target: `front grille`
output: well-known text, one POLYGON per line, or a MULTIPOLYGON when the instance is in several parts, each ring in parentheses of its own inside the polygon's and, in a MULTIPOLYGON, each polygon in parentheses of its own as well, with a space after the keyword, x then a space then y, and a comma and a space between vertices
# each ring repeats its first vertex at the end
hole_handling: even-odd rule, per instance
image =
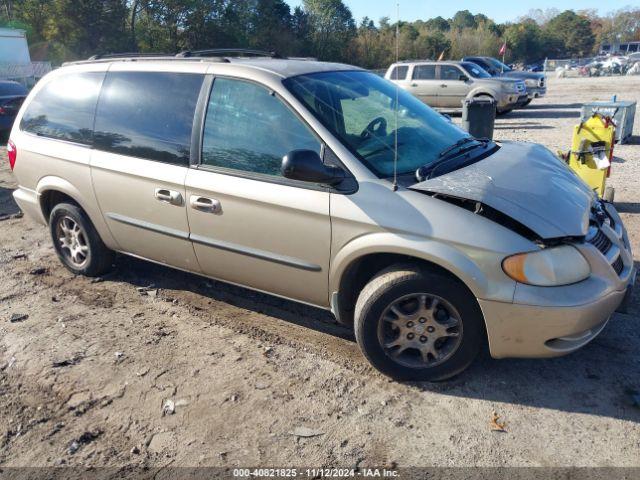
POLYGON ((598 229, 596 234, 589 239, 588 242, 595 246, 603 255, 606 255, 610 249, 612 245, 611 241, 604 233, 601 229, 598 229))
POLYGON ((612 267, 618 276, 619 275, 620 275, 624 268, 623 260, 622 260, 621 256, 618 256, 616 260, 612 263, 612 267))

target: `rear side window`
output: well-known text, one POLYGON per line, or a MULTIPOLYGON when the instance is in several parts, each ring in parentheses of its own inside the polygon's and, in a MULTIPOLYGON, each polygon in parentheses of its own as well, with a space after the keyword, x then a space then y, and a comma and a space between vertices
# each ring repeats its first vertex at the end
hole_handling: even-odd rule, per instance
POLYGON ((95 124, 94 145, 96 149, 139 158, 180 165, 189 165, 191 138, 195 110, 204 76, 200 74, 153 72, 114 72, 107 74, 98 105, 95 124))
POLYGON ((435 76, 436 65, 418 65, 414 67, 413 74, 413 79, 418 80, 430 80, 435 79, 436 75, 435 76))
POLYGON ((20 125, 21 130, 45 137, 89 145, 92 140, 92 130, 97 99, 104 76, 102 72, 89 72, 58 76, 47 82, 40 90, 29 104, 22 118, 20 125))
POLYGON ((389 77, 393 80, 405 80, 407 76, 408 70, 408 66, 398 66, 394 67, 391 73, 391 77, 389 77))
POLYGON ((281 175, 282 157, 292 150, 300 149, 313 150, 320 153, 322 145, 297 116, 278 98, 264 87, 246 81, 223 78, 217 78, 214 83, 206 115, 203 141, 202 164, 235 170, 277 176, 281 175))

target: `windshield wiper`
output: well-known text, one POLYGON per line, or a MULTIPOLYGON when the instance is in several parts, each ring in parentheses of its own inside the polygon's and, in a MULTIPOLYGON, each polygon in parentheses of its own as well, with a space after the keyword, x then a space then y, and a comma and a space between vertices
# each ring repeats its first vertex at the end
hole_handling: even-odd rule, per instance
POLYGON ((487 147, 492 140, 485 138, 464 137, 454 144, 444 149, 439 155, 439 159, 432 163, 418 168, 415 174, 417 181, 420 182, 432 177, 434 172, 442 165, 460 157, 464 154, 480 146, 487 147), (479 142, 464 148, 463 148, 466 144, 472 142, 479 142))
POLYGON ((458 148, 468 143, 477 140, 471 136, 467 136, 462 138, 453 144, 447 147, 441 151, 438 155, 439 158, 445 157, 448 154, 458 148))

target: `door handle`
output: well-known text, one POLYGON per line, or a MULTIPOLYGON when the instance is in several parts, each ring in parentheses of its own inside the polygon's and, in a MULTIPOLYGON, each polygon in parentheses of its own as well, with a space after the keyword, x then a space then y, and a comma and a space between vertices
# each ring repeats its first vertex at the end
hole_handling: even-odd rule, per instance
POLYGON ((444 84, 439 85, 443 88, 447 88, 447 86, 448 85, 444 84))
POLYGON ((208 213, 212 213, 216 214, 221 212, 221 205, 219 201, 215 199, 199 196, 192 195, 190 198, 190 204, 191 208, 208 213))
POLYGON ((412 82, 411 87, 418 87, 418 84, 417 83, 413 83, 412 82))
POLYGON ((172 205, 181 206, 183 202, 182 196, 180 192, 175 191, 167 189, 160 188, 156 188, 154 195, 156 199, 162 202, 171 204, 172 205))

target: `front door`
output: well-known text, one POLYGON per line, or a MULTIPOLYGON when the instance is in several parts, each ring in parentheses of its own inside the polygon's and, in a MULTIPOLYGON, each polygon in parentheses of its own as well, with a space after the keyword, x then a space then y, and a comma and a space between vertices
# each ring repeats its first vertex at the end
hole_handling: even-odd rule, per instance
POLYGON ((189 237, 185 183, 189 162, 192 128, 195 110, 204 75, 195 73, 144 72, 134 71, 110 71, 106 77, 97 107, 94 138, 95 149, 92 154, 91 169, 95 195, 106 222, 122 251, 187 270, 198 271, 198 265, 189 237))
POLYGON ((276 94, 256 83, 218 76, 214 81, 205 118, 200 165, 189 170, 186 180, 187 211, 193 245, 203 273, 212 277, 324 307, 328 305, 328 276, 331 230, 329 212, 329 193, 322 187, 312 184, 290 181, 280 175, 281 158, 290 151, 297 149, 322 150, 321 143, 302 121, 276 94))
POLYGON ((439 86, 437 103, 440 108, 462 108, 462 103, 471 89, 471 85, 467 79, 465 79, 466 75, 460 68, 455 65, 450 65, 444 64, 440 66, 440 70, 438 82, 439 86))
POLYGON ((415 65, 413 69, 411 82, 408 91, 418 98, 423 102, 432 107, 437 107, 437 96, 439 85, 436 78, 436 64, 427 64, 425 65, 415 65))

